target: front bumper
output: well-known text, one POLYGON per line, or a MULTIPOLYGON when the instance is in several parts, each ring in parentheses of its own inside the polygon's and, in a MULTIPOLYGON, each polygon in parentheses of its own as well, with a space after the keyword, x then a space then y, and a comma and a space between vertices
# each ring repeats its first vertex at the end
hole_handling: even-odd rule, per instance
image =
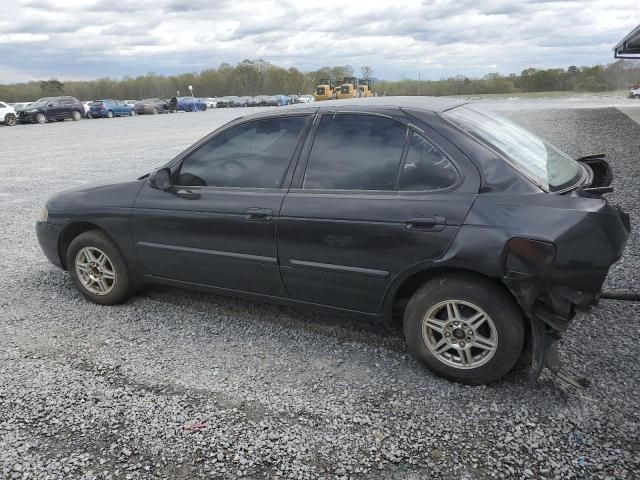
POLYGON ((54 265, 60 268, 63 268, 61 262, 59 251, 59 242, 61 230, 59 226, 46 222, 38 221, 36 224, 36 232, 39 244, 47 259, 54 265))
POLYGON ((33 123, 34 121, 35 116, 38 112, 32 113, 23 112, 19 112, 16 114, 16 118, 19 123, 33 123))

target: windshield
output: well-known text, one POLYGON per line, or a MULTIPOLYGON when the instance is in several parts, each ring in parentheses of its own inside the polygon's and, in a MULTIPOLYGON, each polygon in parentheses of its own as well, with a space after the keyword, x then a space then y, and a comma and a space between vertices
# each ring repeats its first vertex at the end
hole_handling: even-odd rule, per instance
POLYGON ((577 162, 554 146, 514 123, 494 113, 482 112, 466 106, 461 106, 445 112, 444 117, 483 142, 504 156, 509 163, 535 183, 547 191, 554 192, 566 189, 578 183, 583 177, 584 171, 577 162))
POLYGON ((30 104, 29 105, 34 107, 43 105, 47 105, 52 99, 52 97, 44 97, 46 98, 41 98, 30 104))

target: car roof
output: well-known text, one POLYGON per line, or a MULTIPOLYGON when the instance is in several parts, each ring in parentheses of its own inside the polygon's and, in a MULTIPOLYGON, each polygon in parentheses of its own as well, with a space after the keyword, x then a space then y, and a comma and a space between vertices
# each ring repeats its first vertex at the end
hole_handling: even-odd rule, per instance
MULTIPOLYGON (((314 107, 324 109, 326 108, 331 109, 336 107, 345 108, 351 108, 356 107, 360 108, 373 107, 377 108, 382 107, 415 108, 438 113, 468 103, 460 99, 448 97, 408 96, 390 96, 388 97, 374 97, 333 100, 314 102, 314 107)), ((309 105, 299 104, 283 107, 283 110, 292 110, 298 108, 309 108, 309 105)))

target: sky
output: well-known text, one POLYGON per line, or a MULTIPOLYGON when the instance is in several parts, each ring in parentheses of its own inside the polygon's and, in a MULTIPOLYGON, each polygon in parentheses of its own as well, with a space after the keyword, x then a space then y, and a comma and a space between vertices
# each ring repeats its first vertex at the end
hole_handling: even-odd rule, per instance
POLYGON ((326 65, 353 65, 356 73, 363 64, 372 67, 376 78, 391 80, 405 78, 437 79, 457 74, 478 78, 490 72, 517 73, 528 67, 543 68, 591 65, 613 61, 612 47, 639 23, 637 3, 628 0, 604 1, 432 0, 298 1, 191 0, 0 0, 0 84, 48 78, 64 80, 132 76, 153 72, 164 74, 195 72, 227 62, 233 65, 245 59, 262 59, 286 68, 293 66, 307 72, 326 65))

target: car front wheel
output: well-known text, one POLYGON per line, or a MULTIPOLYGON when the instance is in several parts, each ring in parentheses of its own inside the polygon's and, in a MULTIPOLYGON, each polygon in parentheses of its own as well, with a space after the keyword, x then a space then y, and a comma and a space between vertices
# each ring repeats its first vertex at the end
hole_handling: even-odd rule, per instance
POLYGON ((14 126, 16 123, 16 116, 12 114, 7 114, 5 117, 4 121, 5 125, 10 126, 14 126))
POLYGON ((76 287, 86 298, 95 303, 102 304, 118 304, 123 302, 131 296, 132 290, 130 279, 125 262, 116 245, 106 234, 99 230, 91 230, 81 234, 72 241, 67 251, 67 264, 70 275, 76 287))
POLYGON ((110 109, 108 112, 107 110, 106 117, 109 118, 113 118, 114 116, 113 112, 110 109))
POLYGON ((72 114, 72 120, 74 121, 78 121, 82 118, 82 114, 78 111, 73 111, 72 114))
POLYGON ((35 117, 35 121, 40 124, 43 124, 47 122, 47 118, 45 114, 43 113, 37 113, 35 117))
POLYGON ((458 382, 468 384, 486 384, 499 380, 513 368, 522 353, 525 334, 524 324, 521 312, 512 297, 498 285, 485 278, 471 274, 451 274, 432 279, 420 288, 409 301, 404 316, 404 333, 409 351, 437 375, 458 382))

